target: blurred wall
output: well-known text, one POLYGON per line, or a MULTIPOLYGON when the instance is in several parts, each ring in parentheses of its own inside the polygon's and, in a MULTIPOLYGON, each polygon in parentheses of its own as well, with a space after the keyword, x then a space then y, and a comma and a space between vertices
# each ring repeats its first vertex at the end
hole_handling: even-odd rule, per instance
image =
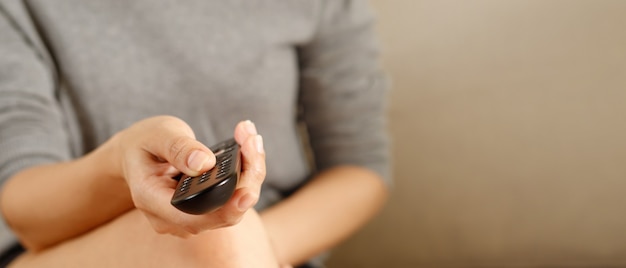
POLYGON ((380 217, 335 252, 328 267, 466 267, 470 266, 507 267, 626 267, 626 1, 558 0, 482 0, 464 1, 374 0, 373 7, 378 16, 385 64, 394 81, 390 114, 394 148, 396 186, 390 203, 380 217))

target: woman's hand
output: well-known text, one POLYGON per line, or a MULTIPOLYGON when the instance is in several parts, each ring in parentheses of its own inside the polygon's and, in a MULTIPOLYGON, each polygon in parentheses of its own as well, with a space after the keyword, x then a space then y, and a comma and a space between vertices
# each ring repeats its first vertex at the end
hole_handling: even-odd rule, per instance
POLYGON ((237 142, 241 145, 242 159, 242 170, 236 191, 224 206, 213 212, 203 215, 192 215, 179 211, 170 204, 177 182, 171 178, 182 172, 191 176, 196 176, 215 166, 215 155, 206 146, 197 141, 191 128, 183 121, 177 118, 168 116, 160 116, 142 120, 116 135, 113 140, 116 144, 117 168, 128 185, 135 207, 146 215, 156 232, 167 233, 183 237, 196 234, 202 231, 233 225, 239 222, 245 212, 256 204, 265 175, 265 155, 261 136, 257 134, 254 124, 249 121, 240 122, 236 127, 234 135, 237 142))

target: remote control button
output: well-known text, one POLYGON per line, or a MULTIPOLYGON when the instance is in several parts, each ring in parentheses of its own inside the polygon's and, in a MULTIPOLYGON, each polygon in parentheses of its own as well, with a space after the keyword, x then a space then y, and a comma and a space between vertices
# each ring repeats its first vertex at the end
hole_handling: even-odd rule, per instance
POLYGON ((223 154, 221 155, 220 156, 216 158, 217 163, 220 163, 229 159, 230 155, 228 154, 225 155, 223 154))
POLYGON ((180 190, 180 194, 178 195, 182 195, 188 192, 189 191, 189 187, 181 187, 180 190))
POLYGON ((220 150, 214 151, 214 156, 215 154, 216 158, 220 157, 224 152, 224 150, 222 149, 218 149, 220 150))

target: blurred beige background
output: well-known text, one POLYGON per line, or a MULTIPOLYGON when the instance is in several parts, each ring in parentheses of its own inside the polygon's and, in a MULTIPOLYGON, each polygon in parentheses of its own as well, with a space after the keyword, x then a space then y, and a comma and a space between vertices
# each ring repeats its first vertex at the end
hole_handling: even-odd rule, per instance
POLYGON ((626 1, 584 0, 482 0, 464 1, 374 0, 373 7, 378 16, 385 64, 394 81, 390 114, 394 148, 396 185, 393 196, 384 212, 361 232, 338 249, 330 262, 330 267, 626 267, 626 1))

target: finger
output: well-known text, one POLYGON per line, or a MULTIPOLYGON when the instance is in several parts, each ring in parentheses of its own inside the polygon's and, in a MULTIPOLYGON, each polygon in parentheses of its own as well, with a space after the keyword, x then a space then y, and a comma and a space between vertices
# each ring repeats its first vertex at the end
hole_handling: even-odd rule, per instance
POLYGON ((242 209, 239 208, 239 201, 245 196, 251 196, 247 193, 251 191, 247 188, 236 189, 231 198, 230 198, 228 202, 218 209, 210 214, 218 218, 221 225, 215 227, 226 227, 235 225, 241 221, 246 211, 253 206, 253 203, 256 203, 257 199, 253 199, 250 205, 242 209))
POLYGON ((180 174, 181 172, 175 167, 168 163, 166 167, 167 167, 164 171, 162 175, 169 177, 174 177, 180 174))
POLYGON ((237 143, 241 145, 245 143, 249 136, 253 136, 258 134, 257 131, 256 126, 250 120, 247 120, 239 122, 235 128, 234 136, 237 143))
POLYGON ((155 132, 146 143, 145 148, 151 153, 171 163, 175 168, 188 175, 192 176, 196 176, 209 169, 215 165, 215 157, 212 151, 201 143, 196 140, 190 127, 183 121, 179 119, 171 117, 161 117, 156 127, 155 132))
POLYGON ((181 237, 185 237, 197 234, 204 230, 219 227, 223 224, 219 219, 206 218, 198 215, 191 215, 180 211, 173 206, 169 202, 174 190, 166 187, 156 186, 150 191, 146 191, 140 196, 143 206, 137 208, 147 216, 155 231, 159 233, 166 233, 181 237))
POLYGON ((262 184, 265 178, 266 173, 265 158, 265 152, 263 146, 263 140, 261 135, 249 136, 242 146, 241 150, 242 154, 242 170, 239 183, 238 184, 238 190, 242 191, 241 196, 236 201, 237 207, 240 211, 244 211, 254 206, 258 200, 260 193, 262 184))
POLYGON ((262 184, 265 177, 265 156, 262 138, 260 135, 249 136, 242 145, 241 149, 242 155, 242 172, 235 192, 226 204, 216 212, 225 223, 230 224, 238 222, 244 213, 255 205, 258 201, 262 184))
POLYGON ((241 148, 242 158, 242 177, 239 183, 241 187, 260 187, 266 175, 265 153, 262 135, 255 135, 253 136, 249 136, 247 140, 243 143, 241 148))

